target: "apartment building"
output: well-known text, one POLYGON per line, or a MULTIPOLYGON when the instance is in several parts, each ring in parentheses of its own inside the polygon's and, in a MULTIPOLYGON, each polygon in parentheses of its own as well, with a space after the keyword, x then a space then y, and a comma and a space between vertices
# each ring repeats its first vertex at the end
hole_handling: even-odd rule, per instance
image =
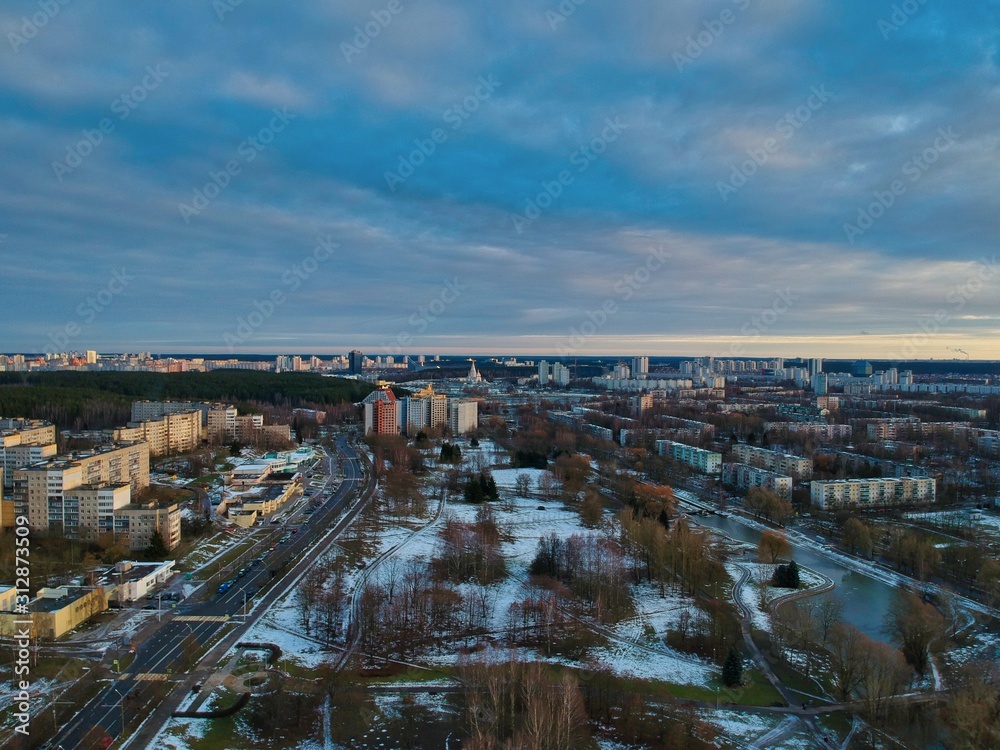
POLYGON ((768 470, 777 474, 789 476, 800 481, 809 480, 812 474, 813 464, 811 459, 779 452, 744 444, 737 444, 732 449, 732 457, 735 463, 744 464, 768 470))
POLYGON ((869 440, 896 440, 906 436, 930 437, 937 434, 950 434, 955 431, 970 427, 967 423, 955 422, 921 422, 916 419, 907 419, 888 419, 871 422, 867 425, 867 433, 869 440))
POLYGON ((118 525, 117 531, 124 536, 128 548, 132 550, 140 550, 148 547, 153 533, 158 530, 167 549, 172 551, 181 541, 181 518, 180 505, 176 503, 153 501, 131 503, 115 511, 118 525))
POLYGON ((770 430, 783 431, 790 434, 807 435, 823 440, 850 439, 853 433, 851 425, 845 424, 801 423, 769 423, 766 429, 770 430))
POLYGON ((125 427, 115 429, 113 436, 116 442, 145 440, 150 446, 150 456, 155 457, 177 453, 182 453, 194 450, 200 445, 203 438, 203 418, 201 410, 191 410, 184 412, 174 412, 166 414, 161 417, 141 422, 131 422, 125 427))
POLYGON ((15 470, 13 485, 14 510, 16 514, 27 516, 31 529, 48 529, 54 525, 63 528, 66 522, 79 519, 79 497, 67 496, 67 492, 85 485, 90 486, 114 484, 129 484, 133 495, 149 486, 149 443, 138 442, 104 446, 88 451, 82 451, 15 470))
POLYGON ((721 473, 722 455, 719 453, 668 440, 656 440, 656 450, 659 455, 668 455, 694 468, 703 473, 712 474, 717 474, 721 473))
POLYGON ((450 399, 447 403, 449 429, 453 435, 461 435, 478 429, 478 401, 471 399, 450 399))
POLYGON ((46 460, 56 455, 57 451, 55 426, 51 423, 40 420, 8 419, 0 419, 0 469, 2 469, 2 485, 8 488, 12 487, 14 470, 30 464, 46 460))
POLYGON ((159 419, 167 415, 195 411, 199 411, 202 417, 202 436, 211 444, 219 444, 237 441, 254 442, 259 439, 267 441, 288 441, 291 434, 289 425, 265 425, 263 415, 240 415, 236 407, 221 403, 166 401, 138 401, 132 403, 132 421, 137 423, 159 419))
POLYGON ((810 486, 811 501, 814 506, 826 510, 849 507, 858 508, 891 506, 912 503, 934 503, 936 498, 936 484, 933 478, 902 477, 902 478, 856 479, 813 481, 810 486))
POLYGON ((127 483, 102 483, 98 484, 85 484, 64 490, 62 503, 50 503, 49 528, 60 526, 68 538, 93 539, 105 533, 117 531, 116 526, 117 513, 131 502, 131 486, 127 483))
POLYGON ((771 491, 786 500, 792 500, 793 478, 759 467, 741 463, 724 463, 722 467, 722 478, 724 483, 743 489, 748 489, 752 487, 762 487, 771 491))

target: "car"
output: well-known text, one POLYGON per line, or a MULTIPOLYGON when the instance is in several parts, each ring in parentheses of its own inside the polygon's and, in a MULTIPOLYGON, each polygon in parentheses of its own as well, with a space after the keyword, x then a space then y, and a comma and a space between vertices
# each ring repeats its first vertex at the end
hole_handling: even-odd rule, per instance
POLYGON ((199 692, 202 688, 203 684, 204 683, 198 682, 191 687, 191 693, 195 693, 199 692))
POLYGON ((291 533, 293 534, 298 533, 299 529, 299 527, 298 526, 291 528, 291 533))
POLYGON ((102 739, 97 746, 99 750, 107 750, 107 748, 110 748, 114 741, 110 735, 105 735, 102 739))

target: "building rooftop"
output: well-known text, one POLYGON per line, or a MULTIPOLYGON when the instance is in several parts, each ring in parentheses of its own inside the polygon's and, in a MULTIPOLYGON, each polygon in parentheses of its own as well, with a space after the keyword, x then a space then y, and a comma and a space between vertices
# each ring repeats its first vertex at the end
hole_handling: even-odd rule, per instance
POLYGON ((34 613, 49 613, 58 611, 78 600, 93 591, 94 587, 72 586, 66 586, 59 589, 49 589, 49 591, 57 591, 61 589, 65 591, 65 596, 41 596, 43 590, 39 592, 40 596, 28 603, 28 611, 34 613))

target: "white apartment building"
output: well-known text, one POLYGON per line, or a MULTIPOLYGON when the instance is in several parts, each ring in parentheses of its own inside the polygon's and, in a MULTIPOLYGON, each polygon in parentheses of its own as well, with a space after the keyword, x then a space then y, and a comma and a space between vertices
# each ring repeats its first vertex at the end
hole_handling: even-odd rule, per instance
POLYGON ((182 453, 196 449, 201 443, 203 435, 202 414, 199 409, 185 412, 168 413, 161 417, 142 422, 130 422, 127 427, 117 428, 114 432, 115 442, 144 440, 150 444, 150 455, 156 457, 174 453, 182 453))
POLYGON ((795 434, 807 434, 817 438, 826 440, 849 439, 853 433, 851 425, 845 424, 799 423, 770 423, 767 428, 795 434))
POLYGON ((934 503, 936 498, 936 486, 934 478, 920 478, 905 477, 901 478, 857 479, 814 481, 810 484, 811 501, 814 506, 825 510, 849 507, 857 508, 880 507, 912 503, 934 503))
MULTIPOLYGON (((71 492, 83 486, 129 484, 133 494, 149 486, 149 444, 145 442, 128 444, 105 446, 88 451, 81 451, 41 463, 18 469, 14 472, 13 495, 15 514, 27 516, 30 528, 44 530, 55 524, 65 528, 80 526, 79 512, 81 496, 71 492)), ((88 495, 84 502, 101 502, 101 497, 88 495)))
POLYGON ((792 477, 754 466, 740 463, 725 463, 722 467, 722 477, 724 483, 743 489, 759 486, 772 491, 784 499, 791 500, 793 485, 792 477))
POLYGON ((448 404, 448 422, 450 432, 454 435, 461 435, 478 429, 478 401, 471 399, 449 399, 448 404))
POLYGON ((8 488, 12 487, 14 470, 25 466, 52 458, 57 452, 55 426, 51 423, 38 420, 0 419, 0 470, 2 470, 2 485, 8 488))
POLYGON ((717 474, 721 473, 722 455, 719 453, 667 440, 656 440, 656 448, 658 455, 668 455, 694 468, 703 473, 712 474, 717 474))
POLYGON ((800 481, 807 480, 812 477, 813 464, 811 459, 779 452, 744 444, 738 444, 732 448, 732 457, 736 463, 745 464, 789 476, 800 481))

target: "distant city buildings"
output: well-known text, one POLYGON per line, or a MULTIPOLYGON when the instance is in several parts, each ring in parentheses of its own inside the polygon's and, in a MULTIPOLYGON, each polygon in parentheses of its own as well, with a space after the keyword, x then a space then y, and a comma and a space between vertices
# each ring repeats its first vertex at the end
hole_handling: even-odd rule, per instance
POLYGON ((351 375, 359 375, 362 373, 364 364, 364 356, 362 352, 358 350, 352 350, 348 356, 349 365, 348 370, 351 375))
POLYGON ((453 398, 435 392, 429 387, 410 396, 398 400, 389 388, 376 389, 361 402, 364 416, 364 434, 405 434, 412 437, 422 430, 448 429, 455 436, 478 430, 478 401, 473 399, 453 398))
POLYGON ((570 370, 560 363, 556 362, 551 363, 545 360, 540 360, 538 364, 538 382, 539 386, 544 386, 549 384, 553 384, 562 387, 568 386, 570 382, 570 370))

